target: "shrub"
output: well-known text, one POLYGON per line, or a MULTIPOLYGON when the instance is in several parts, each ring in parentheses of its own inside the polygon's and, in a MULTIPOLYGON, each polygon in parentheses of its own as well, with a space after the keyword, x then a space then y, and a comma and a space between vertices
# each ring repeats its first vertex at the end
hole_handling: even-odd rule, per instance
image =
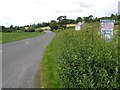
POLYGON ((43 29, 38 29, 37 32, 43 32, 43 29))
POLYGON ((115 25, 120 25, 120 21, 115 21, 115 25))
POLYGON ((12 32, 12 29, 6 29, 5 33, 6 32, 12 32))
POLYGON ((115 36, 111 42, 105 42, 98 34, 98 30, 92 26, 86 26, 88 27, 83 30, 79 31, 68 30, 57 33, 57 35, 55 39, 54 38, 54 43, 51 44, 52 48, 52 53, 50 52, 46 52, 49 53, 51 56, 49 58, 54 61, 54 65, 55 72, 53 72, 56 79, 57 77, 58 79, 59 80, 55 83, 58 83, 59 87, 72 88, 119 88, 120 86, 120 66, 118 62, 119 62, 119 53, 118 36, 115 36))
POLYGON ((50 30, 55 30, 60 28, 60 26, 56 21, 52 20, 49 25, 49 27, 52 29, 50 30))
POLYGON ((24 32, 35 32, 35 29, 27 29, 29 30, 24 30, 24 32))
POLYGON ((35 29, 29 29, 28 32, 35 32, 35 29))

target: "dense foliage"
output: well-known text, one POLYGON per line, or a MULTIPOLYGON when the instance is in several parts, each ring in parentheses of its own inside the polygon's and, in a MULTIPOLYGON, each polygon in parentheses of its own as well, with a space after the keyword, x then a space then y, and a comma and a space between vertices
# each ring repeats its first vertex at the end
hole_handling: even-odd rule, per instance
POLYGON ((60 27, 60 26, 56 21, 52 20, 50 23, 49 28, 50 26, 51 30, 59 29, 60 27))
MULTIPOLYGON (((110 42, 105 42, 99 35, 99 26, 87 25, 88 26, 84 29, 80 31, 68 30, 63 31, 58 33, 55 39, 50 43, 51 49, 48 51, 50 52, 46 52, 48 56, 46 56, 48 60, 47 65, 48 66, 49 66, 49 62, 53 62, 55 66, 50 66, 54 68, 53 72, 53 77, 56 78, 57 81, 56 82, 59 87, 74 88, 116 88, 120 87, 120 66, 118 62, 119 62, 119 54, 118 35, 114 36, 112 41, 110 42)), ((46 59, 45 62, 47 61, 46 59)))
POLYGON ((24 32, 35 32, 35 29, 31 28, 32 29, 24 30, 24 32))

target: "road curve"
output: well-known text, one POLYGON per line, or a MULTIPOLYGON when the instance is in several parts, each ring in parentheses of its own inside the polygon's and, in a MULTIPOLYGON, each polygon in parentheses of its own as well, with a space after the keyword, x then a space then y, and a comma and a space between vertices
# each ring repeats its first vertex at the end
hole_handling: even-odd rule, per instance
POLYGON ((5 44, 2 45, 2 88, 36 88, 37 86, 35 84, 35 76, 37 72, 38 67, 43 55, 45 49, 49 43, 55 35, 55 33, 49 31, 45 31, 47 32, 43 35, 35 38, 31 38, 14 42, 9 43, 5 44))

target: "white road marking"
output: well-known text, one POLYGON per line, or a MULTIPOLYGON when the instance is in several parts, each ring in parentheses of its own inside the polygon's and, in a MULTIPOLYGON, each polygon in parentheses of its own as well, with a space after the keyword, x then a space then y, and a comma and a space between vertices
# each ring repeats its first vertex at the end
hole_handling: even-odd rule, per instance
POLYGON ((0 51, 1 54, 3 52, 1 51, 0 51))

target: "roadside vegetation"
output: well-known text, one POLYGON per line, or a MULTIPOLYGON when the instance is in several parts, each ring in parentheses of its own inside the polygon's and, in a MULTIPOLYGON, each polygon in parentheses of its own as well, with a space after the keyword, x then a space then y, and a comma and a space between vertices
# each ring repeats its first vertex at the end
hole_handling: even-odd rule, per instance
POLYGON ((119 46, 118 41, 120 37, 118 36, 119 32, 115 26, 115 32, 117 32, 114 36, 111 42, 105 42, 103 38, 100 37, 100 28, 99 23, 88 23, 85 28, 79 31, 75 31, 74 28, 68 28, 59 32, 56 33, 56 36, 49 45, 46 49, 42 62, 40 66, 40 72, 38 72, 36 79, 36 81, 39 87, 50 88, 119 88, 120 86, 120 76, 119 51, 119 46))
POLYGON ((51 88, 116 88, 120 87, 120 64, 118 63, 120 59, 119 58, 119 43, 120 34, 118 28, 120 24, 120 15, 116 15, 112 14, 111 15, 110 17, 100 17, 102 18, 93 17, 92 15, 83 17, 77 17, 77 19, 69 19, 68 20, 66 16, 59 16, 56 22, 56 20, 52 20, 49 22, 45 22, 31 25, 21 26, 15 26, 14 28, 12 24, 8 29, 4 26, 2 26, 2 43, 5 43, 33 37, 38 36, 44 33, 43 30, 50 30, 55 32, 56 36, 48 46, 45 51, 42 62, 40 65, 40 69, 38 71, 36 78, 36 82, 38 86, 38 87, 51 88), (114 36, 111 42, 105 42, 103 38, 100 37, 100 20, 115 20, 115 25, 114 36), (83 29, 79 31, 75 31, 74 29, 75 25, 79 22, 86 22, 84 23, 84 27, 83 29))

